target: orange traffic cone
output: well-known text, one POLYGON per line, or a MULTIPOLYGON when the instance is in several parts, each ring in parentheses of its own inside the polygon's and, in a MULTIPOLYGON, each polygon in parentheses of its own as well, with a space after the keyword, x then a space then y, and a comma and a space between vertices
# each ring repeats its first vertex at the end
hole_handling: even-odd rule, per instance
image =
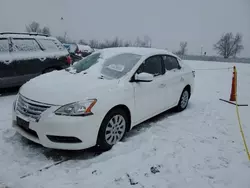
POLYGON ((236 101, 237 89, 237 73, 235 65, 233 68, 233 73, 232 84, 231 88, 230 101, 236 101))
POLYGON ((220 99, 222 98, 218 99, 224 102, 228 102, 227 103, 239 106, 248 106, 248 104, 238 104, 236 103, 237 97, 237 71, 235 65, 233 68, 233 74, 232 83, 231 90, 230 99, 229 101, 224 99, 220 99))

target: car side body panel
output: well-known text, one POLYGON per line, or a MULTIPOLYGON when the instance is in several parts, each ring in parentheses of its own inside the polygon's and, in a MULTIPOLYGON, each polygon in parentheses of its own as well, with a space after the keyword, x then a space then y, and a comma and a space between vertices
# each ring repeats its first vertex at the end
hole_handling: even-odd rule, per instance
MULTIPOLYGON (((37 51, 31 52, 27 51, 27 52, 22 51, 22 52, 15 51, 13 46, 15 38, 25 40, 25 36, 20 37, 19 35, 13 36, 15 37, 8 36, 8 40, 10 41, 9 46, 9 53, 0 53, 0 88, 6 88, 11 87, 20 86, 31 79, 43 73, 47 69, 52 68, 58 70, 63 69, 69 66, 66 60, 66 58, 69 54, 66 49, 64 50, 53 51, 48 52, 41 47, 35 36, 33 37, 27 36, 27 39, 31 39, 37 42, 37 45, 40 49, 37 51)), ((51 40, 57 40, 52 38, 51 40)))

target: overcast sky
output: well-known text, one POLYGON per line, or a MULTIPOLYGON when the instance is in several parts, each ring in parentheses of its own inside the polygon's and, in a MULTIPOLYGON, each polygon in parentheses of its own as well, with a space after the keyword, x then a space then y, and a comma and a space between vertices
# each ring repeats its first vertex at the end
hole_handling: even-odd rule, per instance
POLYGON ((142 37, 145 35, 151 36, 153 47, 164 48, 171 50, 177 50, 180 42, 183 41, 188 41, 188 52, 192 54, 199 54, 202 46, 209 56, 215 54, 213 50, 213 45, 220 37, 222 33, 230 31, 234 33, 239 32, 243 34, 243 42, 245 49, 240 55, 250 57, 250 0, 0 0, 0 31, 24 31, 26 25, 33 21, 37 21, 43 26, 49 26, 53 35, 62 35, 66 30, 72 40, 85 39, 85 40, 94 39, 102 40, 107 39, 111 39, 117 36, 123 39, 134 40, 138 36, 142 37), (63 22, 59 19, 63 17, 63 22))

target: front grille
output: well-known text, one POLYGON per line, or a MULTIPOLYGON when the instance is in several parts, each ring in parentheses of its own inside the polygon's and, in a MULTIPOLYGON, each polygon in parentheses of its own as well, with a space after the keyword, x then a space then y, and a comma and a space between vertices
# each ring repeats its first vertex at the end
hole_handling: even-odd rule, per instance
POLYGON ((20 95, 19 94, 16 105, 16 110, 22 114, 23 115, 27 117, 29 117, 38 121, 40 118, 41 113, 45 111, 47 109, 51 107, 51 105, 41 103, 33 101, 24 97, 20 95))

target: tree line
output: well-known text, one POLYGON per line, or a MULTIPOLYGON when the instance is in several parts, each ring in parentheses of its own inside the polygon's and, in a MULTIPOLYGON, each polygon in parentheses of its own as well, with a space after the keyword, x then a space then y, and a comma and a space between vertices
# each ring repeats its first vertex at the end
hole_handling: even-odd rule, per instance
POLYGON ((112 39, 108 40, 100 41, 93 39, 88 41, 82 40, 81 40, 78 42, 79 44, 88 45, 92 47, 93 48, 101 49, 105 48, 114 47, 146 47, 150 48, 152 45, 151 38, 147 36, 142 37, 144 38, 137 37, 135 41, 134 42, 126 40, 127 41, 117 38, 119 37, 116 37, 112 39))
MULTIPOLYGON (((114 47, 128 47, 132 46, 137 47, 149 47, 149 49, 152 45, 152 41, 150 37, 148 36, 144 36, 143 38, 137 37, 135 41, 131 41, 123 40, 117 37, 114 38, 109 40, 100 41, 93 39, 92 39, 88 41, 82 39, 78 41, 74 41, 70 40, 67 36, 67 33, 65 32, 64 36, 56 36, 56 37, 60 42, 65 43, 77 43, 91 46, 93 48, 101 49, 105 48, 114 47)), ((220 39, 213 45, 213 49, 217 52, 217 54, 224 57, 224 58, 235 57, 244 49, 244 47, 242 43, 243 39, 243 37, 240 33, 236 33, 236 35, 235 36, 232 32, 228 32, 221 35, 220 39)), ((28 32, 35 32, 48 35, 49 36, 51 35, 50 28, 46 26, 41 28, 39 23, 34 21, 28 25, 26 25, 25 30, 28 32)), ((180 55, 186 55, 188 50, 188 43, 186 42, 180 42, 180 46, 178 51, 174 52, 175 54, 180 55)))
MULTIPOLYGON (((243 37, 240 33, 236 33, 235 37, 234 34, 231 32, 227 32, 229 33, 222 34, 222 35, 218 41, 213 45, 213 49, 217 52, 218 55, 222 56, 226 59, 230 57, 236 57, 244 48, 244 46, 242 44, 243 37)), ((187 51, 187 42, 181 42, 180 45, 180 49, 174 53, 178 55, 186 55, 187 51)), ((206 55, 206 51, 205 54, 203 55, 206 55)))

